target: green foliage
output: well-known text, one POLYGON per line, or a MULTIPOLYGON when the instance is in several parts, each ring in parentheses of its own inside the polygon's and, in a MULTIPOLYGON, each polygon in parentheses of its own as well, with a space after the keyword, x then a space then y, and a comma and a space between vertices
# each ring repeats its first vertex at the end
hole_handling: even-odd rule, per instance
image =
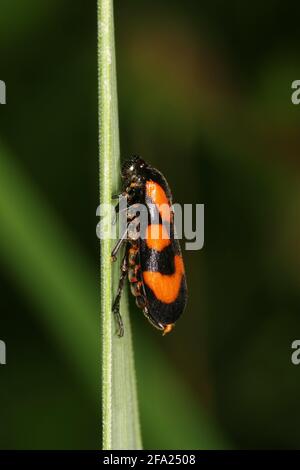
MULTIPOLYGON (((272 1, 272 7, 257 0, 242 8, 237 2, 217 2, 217 9, 209 2, 190 1, 189 8, 180 0, 159 3, 134 1, 115 3, 119 101, 122 156, 139 153, 167 174, 176 202, 205 203, 205 247, 201 252, 184 252, 189 290, 188 308, 171 336, 162 338, 151 329, 133 302, 130 309, 136 367, 141 426, 144 448, 219 448, 227 445, 245 448, 299 448, 300 385, 298 369, 290 361, 290 345, 300 330, 299 302, 300 238, 299 129, 300 107, 291 104, 291 81, 299 78, 300 4, 293 5, 293 16, 288 2, 272 1)), ((1 366, 0 382, 1 448, 99 448, 101 411, 99 283, 99 242, 95 236, 95 209, 98 204, 97 113, 96 11, 94 2, 63 0, 2 0, 0 23, 1 80, 7 83, 7 105, 0 107, 0 250, 1 312, 0 337, 7 344, 7 366, 1 366)), ((118 148, 111 169, 111 191, 118 192, 118 148)), ((112 366, 123 343, 112 334, 112 366)), ((117 265, 113 267, 113 295, 119 274, 117 265)), ((122 314, 127 322, 126 305, 122 305, 122 314)))

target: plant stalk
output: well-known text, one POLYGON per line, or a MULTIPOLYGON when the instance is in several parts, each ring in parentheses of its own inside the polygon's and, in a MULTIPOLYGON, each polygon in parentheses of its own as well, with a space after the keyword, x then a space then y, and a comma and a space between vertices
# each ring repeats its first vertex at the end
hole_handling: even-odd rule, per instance
MULTIPOLYGON (((133 352, 127 302, 124 297, 121 303, 121 310, 125 331, 124 337, 119 338, 116 333, 116 326, 111 311, 113 296, 116 292, 119 274, 119 262, 112 264, 110 255, 112 250, 111 215, 109 211, 106 218, 109 235, 100 241, 101 257, 100 263, 102 336, 102 394, 103 448, 107 450, 116 449, 141 449, 141 442, 133 352)), ((112 195, 117 193, 119 189, 120 156, 119 145, 118 112, 115 55, 113 9, 113 0, 98 0, 98 69, 99 91, 99 125, 100 167, 100 204, 110 205, 112 201, 112 195)))

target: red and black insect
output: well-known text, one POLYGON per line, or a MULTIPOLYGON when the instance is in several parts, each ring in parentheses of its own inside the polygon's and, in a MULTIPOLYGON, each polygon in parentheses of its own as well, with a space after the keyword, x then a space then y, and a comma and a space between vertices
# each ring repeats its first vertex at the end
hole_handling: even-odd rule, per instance
MULTIPOLYGON (((117 243, 112 253, 112 259, 116 260, 116 255, 121 246, 125 243, 125 252, 121 267, 121 275, 117 294, 112 309, 118 323, 120 337, 124 332, 122 319, 120 313, 120 300, 126 275, 128 275, 131 290, 136 299, 136 303, 153 326, 160 330, 165 334, 171 331, 184 310, 187 299, 187 287, 183 261, 179 243, 174 234, 174 214, 172 208, 172 196, 167 181, 160 171, 152 167, 139 157, 135 156, 123 163, 121 174, 123 182, 123 190, 121 194, 127 201, 127 224, 124 234, 117 243), (130 214, 130 208, 142 204, 146 207, 147 215, 147 222, 139 238, 133 237, 130 232, 133 220, 130 214)), ((119 204, 115 209, 119 212, 119 204)))

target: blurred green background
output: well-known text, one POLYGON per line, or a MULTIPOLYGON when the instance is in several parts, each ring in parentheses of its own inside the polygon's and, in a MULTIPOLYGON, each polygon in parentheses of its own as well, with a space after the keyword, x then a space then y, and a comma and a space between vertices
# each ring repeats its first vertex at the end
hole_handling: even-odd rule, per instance
MULTIPOLYGON (((185 252, 190 302, 173 335, 163 338, 149 326, 132 302, 131 311, 144 448, 300 448, 300 369, 290 363, 292 340, 300 338, 300 250, 300 210, 299 137, 300 107, 291 105, 291 82, 300 78, 299 3, 277 0, 244 2, 230 1, 203 2, 115 0, 115 10, 121 149, 123 159, 137 153, 166 173, 177 203, 205 203, 205 248, 199 252, 185 252)), ((99 244, 95 234, 98 197, 96 3, 64 0, 1 0, 0 31, 0 78, 7 84, 7 104, 0 107, 0 218, 1 302, 0 337, 7 345, 7 366, 0 366, 0 449, 95 449, 101 446, 100 385, 99 244)))

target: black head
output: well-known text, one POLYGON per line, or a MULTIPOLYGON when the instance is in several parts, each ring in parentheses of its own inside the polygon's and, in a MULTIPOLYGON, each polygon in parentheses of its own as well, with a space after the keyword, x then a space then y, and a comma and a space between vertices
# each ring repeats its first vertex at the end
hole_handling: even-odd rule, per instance
POLYGON ((132 156, 132 157, 124 162, 122 166, 121 173, 122 178, 126 180, 130 180, 137 179, 144 171, 147 167, 147 163, 138 156, 132 156))

